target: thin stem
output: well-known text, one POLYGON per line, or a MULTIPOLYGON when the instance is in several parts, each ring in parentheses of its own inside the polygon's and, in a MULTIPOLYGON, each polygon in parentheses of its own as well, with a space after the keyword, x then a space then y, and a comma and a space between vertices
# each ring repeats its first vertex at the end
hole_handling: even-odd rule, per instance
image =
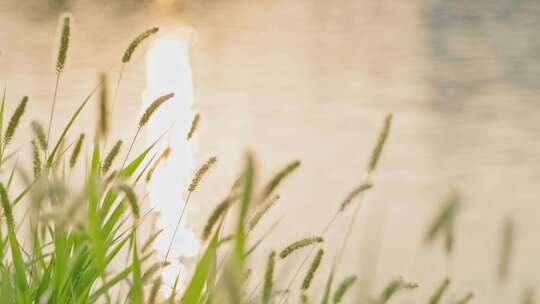
MULTIPOLYGON (((52 104, 49 120, 49 122, 46 140, 48 144, 50 140, 50 132, 51 134, 53 120, 55 107, 57 96, 58 88, 59 86, 61 73, 59 71, 57 74, 52 104)), ((45 155, 47 156, 48 152, 48 147, 47 147, 45 155)), ((47 157, 44 158, 47 159, 47 157)))
MULTIPOLYGON (((335 264, 335 269, 337 270, 340 263, 342 259, 347 246, 349 240, 352 233, 352 229, 354 228, 360 207, 361 204, 359 202, 362 198, 364 193, 360 193, 358 200, 358 202, 355 207, 353 214, 348 226, 345 238, 340 249, 339 248, 338 257, 335 264)), ((369 172, 365 179, 364 183, 368 183, 370 178, 370 172, 369 172)))
MULTIPOLYGON (((287 286, 286 290, 290 290, 294 282, 295 281, 304 265, 305 265, 313 253, 319 246, 315 246, 310 248, 309 252, 305 255, 301 263, 297 268, 293 276, 289 282, 287 286)), ((324 227, 320 235, 324 236, 332 226, 341 212, 340 210, 337 210, 332 217, 324 227)), ((359 195, 355 209, 353 219, 356 218, 357 210, 361 202, 364 192, 359 194, 359 195)), ((347 241, 350 235, 350 231, 354 225, 354 221, 351 221, 347 233, 345 242, 347 241)), ((283 294, 278 303, 282 304, 286 300, 287 294, 283 294)), ((371 172, 369 172, 364 180, 364 184, 365 183, 369 182, 371 172)), ((340 255, 341 257, 345 248, 345 244, 344 242, 340 251, 340 255)), ((338 260, 342 259, 340 257, 338 260)), ((258 284, 256 288, 260 285, 258 284)))
POLYGON ((114 112, 117 101, 118 96, 119 92, 120 84, 123 77, 124 72, 126 64, 124 63, 121 68, 117 82, 113 99, 113 102, 111 110, 111 117, 112 117, 114 112))
POLYGON ((188 192, 187 198, 186 198, 184 206, 182 208, 181 212, 180 217, 176 225, 169 245, 165 256, 163 266, 161 269, 161 276, 163 273, 164 267, 168 260, 169 255, 175 240, 176 235, 180 226, 183 216, 187 208, 190 198, 192 192, 188 192))
MULTIPOLYGON (((122 64, 118 79, 116 85, 113 100, 112 107, 109 115, 111 122, 114 120, 112 120, 118 97, 119 93, 120 84, 123 77, 124 71, 126 66, 125 62, 124 64, 122 64)), ((106 133, 105 136, 104 140, 103 151, 106 151, 107 143, 108 143, 109 133, 106 133)))
POLYGON ((139 134, 141 130, 141 127, 138 127, 138 128, 135 135, 130 144, 130 146, 128 150, 125 158, 123 162, 120 170, 123 170, 128 159, 130 152, 131 152, 136 140, 137 139, 139 134))

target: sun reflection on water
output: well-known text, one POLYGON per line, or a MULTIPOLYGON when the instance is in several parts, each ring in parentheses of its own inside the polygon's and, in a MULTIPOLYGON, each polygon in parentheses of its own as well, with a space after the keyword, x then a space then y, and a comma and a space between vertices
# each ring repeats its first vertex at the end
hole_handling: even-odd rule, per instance
MULTIPOLYGON (((196 144, 196 140, 187 141, 186 136, 194 114, 192 110, 193 98, 193 88, 190 63, 188 57, 188 45, 185 39, 171 36, 160 38, 153 43, 146 55, 146 89, 143 95, 143 109, 158 97, 173 92, 176 96, 168 101, 152 117, 146 129, 146 136, 148 145, 167 132, 154 149, 158 153, 170 146, 171 152, 168 158, 158 166, 148 186, 150 205, 159 213, 157 226, 164 231, 155 242, 154 247, 164 259, 170 243, 183 206, 185 202, 185 193, 195 167, 195 160, 194 151, 196 144)), ((187 270, 179 259, 192 257, 198 255, 200 244, 199 239, 189 228, 189 220, 187 212, 182 218, 180 227, 174 239, 168 260, 171 264, 164 269, 163 278, 165 286, 172 286, 178 275, 182 284, 187 270)))

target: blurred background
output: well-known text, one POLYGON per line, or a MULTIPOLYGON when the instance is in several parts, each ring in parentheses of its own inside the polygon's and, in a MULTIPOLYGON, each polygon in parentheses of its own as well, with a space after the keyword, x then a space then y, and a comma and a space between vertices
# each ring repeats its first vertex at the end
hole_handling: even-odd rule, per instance
MULTIPOLYGON (((376 291, 397 275, 419 283, 422 288, 396 301, 403 304, 423 302, 445 276, 451 276, 450 299, 474 289, 477 303, 516 303, 524 291, 538 284, 540 211, 540 153, 538 87, 540 76, 540 2, 533 0, 487 0, 465 1, 424 0, 405 1, 357 0, 316 1, 181 0, 1 0, 0 5, 0 85, 8 87, 8 108, 14 107, 22 95, 30 95, 30 115, 46 122, 55 79, 54 62, 57 48, 58 18, 64 12, 73 13, 73 34, 57 107, 57 120, 64 122, 97 82, 99 71, 108 71, 112 85, 119 73, 121 55, 133 37, 150 26, 160 26, 160 34, 180 31, 189 35, 194 88, 194 110, 201 113, 198 159, 202 162, 208 155, 218 155, 219 164, 203 183, 190 212, 190 223, 195 231, 200 231, 210 210, 225 196, 240 168, 243 153, 247 147, 256 153, 262 181, 268 178, 287 162, 300 158, 303 166, 280 188, 281 201, 261 226, 269 228, 275 219, 284 218, 255 258, 265 259, 270 249, 280 249, 292 241, 318 233, 347 193, 362 180, 385 113, 394 113, 393 130, 373 180, 375 187, 361 203, 368 205, 353 232, 354 244, 348 247, 340 276, 355 272, 374 278, 376 291), (460 191, 464 204, 456 223, 455 252, 449 260, 444 253, 442 244, 424 248, 423 237, 442 200, 452 188, 460 191), (508 284, 503 285, 495 280, 503 220, 514 219, 517 235, 508 284)), ((135 130, 145 85, 144 46, 138 50, 125 72, 119 96, 112 137, 130 138, 135 130)), ((348 220, 345 216, 326 236, 327 249, 337 248, 344 237, 348 220)), ((72 135, 92 130, 96 111, 88 108, 72 135)))

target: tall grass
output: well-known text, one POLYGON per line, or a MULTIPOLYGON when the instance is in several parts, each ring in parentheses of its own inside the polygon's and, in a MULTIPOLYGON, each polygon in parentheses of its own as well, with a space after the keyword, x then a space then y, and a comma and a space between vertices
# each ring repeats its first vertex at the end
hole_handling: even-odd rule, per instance
MULTIPOLYGON (((228 195, 210 214, 203 231, 203 249, 189 278, 178 277, 169 295, 158 292, 164 286, 160 270, 165 267, 174 241, 175 231, 165 258, 161 260, 152 249, 152 244, 161 231, 149 234, 143 243, 140 228, 151 212, 142 204, 147 194, 139 182, 146 176, 146 182, 151 179, 152 173, 169 152, 165 152, 155 160, 151 154, 152 145, 130 158, 135 141, 152 116, 174 93, 157 98, 141 117, 123 162, 115 162, 123 142, 119 139, 104 158, 101 154, 107 143, 99 138, 106 136, 124 68, 141 42, 157 32, 157 27, 144 32, 132 42, 122 57, 122 67, 111 111, 108 107, 106 89, 101 87, 106 83, 106 75, 102 75, 100 82, 79 105, 56 139, 51 137, 58 84, 66 62, 70 31, 70 17, 63 17, 63 27, 57 65, 57 75, 48 131, 36 121, 26 126, 23 119, 29 98, 24 97, 5 121, 6 95, 4 91, 0 111, 0 170, 11 173, 0 180, 0 198, 2 209, 0 227, 0 297, 2 303, 184 303, 192 304, 213 303, 285 303, 296 291, 299 303, 357 303, 351 290, 358 286, 356 273, 350 269, 344 278, 337 270, 349 244, 363 197, 372 187, 372 174, 378 168, 391 127, 392 115, 386 117, 367 165, 366 175, 341 202, 336 202, 327 222, 316 236, 285 244, 264 253, 268 258, 264 265, 251 265, 249 260, 271 230, 254 242, 250 237, 281 196, 276 193, 280 185, 300 167, 300 161, 296 160, 288 164, 260 188, 257 180, 258 170, 254 156, 248 152, 245 158, 245 166, 228 195), (101 92, 101 100, 96 106, 100 115, 96 137, 87 139, 83 132, 71 146, 65 144, 71 129, 97 89, 101 92), (33 161, 31 166, 20 165, 5 155, 13 155, 12 141, 17 140, 16 130, 29 126, 34 134, 31 144, 33 161), (351 216, 344 239, 333 256, 323 241, 330 227, 347 212, 351 216), (231 234, 224 236, 225 218, 231 212, 237 213, 231 234), (311 256, 312 261, 300 285, 295 286, 296 279, 311 256), (15 171, 22 172, 21 188, 11 187, 15 171), (21 219, 14 214, 22 204, 31 211, 21 219), (79 169, 85 177, 74 184, 69 177, 79 169), (289 280, 275 276, 282 267, 288 267, 289 280), (264 270, 263 277, 253 277, 250 265, 264 270), (29 232, 26 241, 18 231, 22 226, 29 232), (293 255, 304 253, 300 263, 294 263, 293 255), (327 273, 321 266, 327 261, 332 261, 327 273), (322 289, 309 288, 317 282, 322 289), (184 288, 180 288, 180 281, 186 282, 184 288), (30 167, 34 174, 26 174, 30 167)), ((427 231, 426 243, 432 242, 440 237, 445 240, 447 252, 451 252, 460 198, 453 192, 427 231)), ((370 289, 366 304, 387 303, 398 297, 400 293, 418 288, 417 284, 400 278, 390 281, 379 293, 370 289)), ((498 275, 502 281, 510 271, 514 234, 513 224, 509 220, 504 226, 498 275)), ((216 157, 210 157, 195 173, 180 211, 180 220, 188 207, 191 195, 199 188, 204 177, 216 163, 216 157)), ((424 303, 441 303, 450 286, 450 279, 445 279, 424 303)), ((197 113, 185 140, 189 140, 197 128, 200 117, 197 113)), ((461 296, 458 303, 468 303, 474 300, 472 292, 461 296)), ((526 303, 532 303, 532 296, 526 296, 526 303)))

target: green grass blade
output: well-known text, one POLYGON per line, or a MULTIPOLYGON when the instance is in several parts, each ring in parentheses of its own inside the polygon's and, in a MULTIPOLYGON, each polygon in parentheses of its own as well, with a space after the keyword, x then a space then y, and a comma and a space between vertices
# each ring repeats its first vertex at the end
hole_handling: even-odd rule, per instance
MULTIPOLYGON (((253 160, 252 156, 248 154, 246 161, 246 166, 243 175, 243 191, 241 200, 240 213, 237 226, 235 246, 234 250, 236 262, 241 265, 243 260, 245 248, 245 223, 249 208, 252 198, 252 192, 254 171, 254 167, 253 160)), ((240 266, 240 271, 242 270, 240 266)))
POLYGON ((212 268, 216 261, 216 252, 218 243, 219 235, 219 228, 214 234, 214 235, 205 252, 196 267, 195 272, 182 298, 181 303, 184 304, 197 304, 201 298, 202 292, 205 285, 208 279, 209 274, 212 268))
POLYGON ((8 232, 8 239, 11 250, 12 257, 15 270, 15 280, 20 300, 22 300, 26 303, 30 303, 29 287, 26 278, 26 274, 24 262, 21 252, 20 246, 16 236, 15 227, 11 206, 4 185, 0 182, 0 198, 7 224, 8 232))
MULTIPOLYGON (((5 87, 3 92, 2 101, 0 107, 0 138, 3 138, 3 123, 4 119, 5 103, 6 91, 6 87, 5 87)), ((3 151, 3 141, 0 140, 0 151, 4 152, 3 151)), ((1 164, 1 158, 3 158, 3 155, 0 155, 0 166, 1 164)))
POLYGON ((434 293, 430 298, 428 302, 430 304, 438 304, 446 291, 447 290, 450 283, 450 281, 447 277, 439 286, 434 293))
POLYGON ((141 264, 138 255, 138 249, 136 237, 136 229, 134 228, 132 233, 133 243, 133 271, 132 273, 133 285, 131 293, 132 301, 133 304, 143 304, 144 300, 144 296, 142 283, 141 264))
POLYGON ((47 160, 47 167, 51 168, 55 157, 55 156, 59 149, 63 141, 69 130, 77 118, 88 102, 97 89, 101 86, 100 82, 90 93, 80 105, 74 113, 67 124, 62 132, 60 137, 54 147, 47 160))
POLYGON ((335 269, 333 266, 332 269, 331 268, 330 273, 326 283, 324 292, 321 304, 328 304, 329 302, 331 292, 332 288, 333 279, 334 277, 335 269))
POLYGON ((100 151, 99 144, 95 142, 93 152, 91 163, 91 168, 88 179, 87 191, 88 203, 88 223, 89 235, 92 241, 95 266, 100 273, 104 272, 105 249, 104 243, 105 239, 101 230, 101 219, 98 213, 98 208, 100 197, 99 183, 100 169, 100 151))

